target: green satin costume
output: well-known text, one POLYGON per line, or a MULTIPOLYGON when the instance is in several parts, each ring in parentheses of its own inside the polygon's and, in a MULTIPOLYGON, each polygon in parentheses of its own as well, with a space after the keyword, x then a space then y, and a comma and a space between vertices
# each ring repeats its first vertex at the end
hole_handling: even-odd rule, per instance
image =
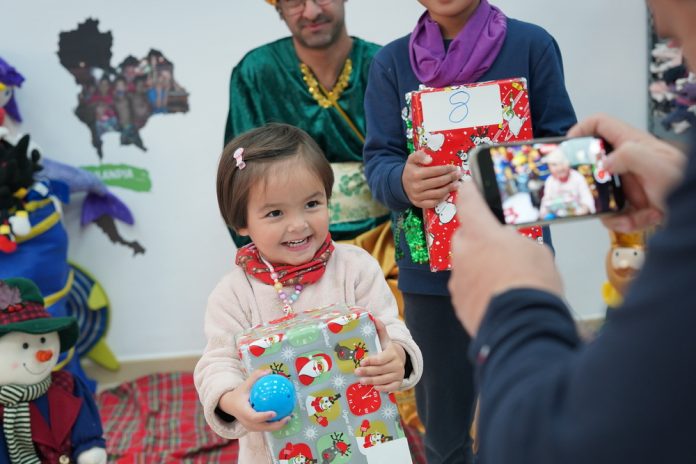
MULTIPOLYGON (((363 172, 362 155, 363 141, 335 107, 322 108, 311 94, 304 80, 291 38, 287 37, 254 49, 246 55, 233 70, 231 75, 229 109, 225 132, 225 142, 244 132, 271 122, 283 122, 302 128, 317 142, 334 168, 335 182, 330 205, 331 222, 330 231, 334 240, 348 240, 374 228, 388 219, 388 210, 372 200, 363 172)), ((365 131, 364 96, 369 68, 372 58, 379 49, 378 45, 353 37, 353 45, 349 58, 352 62, 352 69, 347 86, 336 101, 364 138, 365 131)), ((245 237, 233 235, 234 242, 239 246, 248 242, 245 237)))

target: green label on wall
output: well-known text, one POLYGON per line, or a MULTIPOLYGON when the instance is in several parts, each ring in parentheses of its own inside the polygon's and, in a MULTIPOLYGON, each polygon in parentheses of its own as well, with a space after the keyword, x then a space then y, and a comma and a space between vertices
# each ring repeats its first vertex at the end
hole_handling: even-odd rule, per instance
POLYGON ((144 169, 131 166, 124 164, 102 164, 98 166, 81 166, 81 168, 93 173, 103 181, 106 185, 115 186, 140 192, 149 192, 151 189, 151 182, 148 171, 144 169))

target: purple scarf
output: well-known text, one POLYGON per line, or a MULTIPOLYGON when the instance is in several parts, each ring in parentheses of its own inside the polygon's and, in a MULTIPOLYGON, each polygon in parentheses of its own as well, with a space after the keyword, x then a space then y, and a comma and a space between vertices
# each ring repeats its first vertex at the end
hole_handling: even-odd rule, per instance
POLYGON ((502 47, 507 32, 507 18, 499 9, 489 4, 487 0, 481 0, 479 5, 466 24, 453 40, 445 53, 443 37, 438 24, 431 19, 427 10, 420 18, 410 37, 409 45, 411 66, 417 78, 429 87, 441 87, 476 82, 492 65, 502 47))

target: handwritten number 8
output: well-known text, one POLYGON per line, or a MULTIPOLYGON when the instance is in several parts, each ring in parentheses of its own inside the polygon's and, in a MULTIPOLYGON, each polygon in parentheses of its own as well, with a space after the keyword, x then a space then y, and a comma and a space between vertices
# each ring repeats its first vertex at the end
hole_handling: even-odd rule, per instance
POLYGON ((461 90, 450 94, 449 101, 453 108, 449 115, 450 122, 455 123, 459 123, 463 121, 468 117, 469 111, 468 104, 471 98, 469 93, 463 90, 461 90))

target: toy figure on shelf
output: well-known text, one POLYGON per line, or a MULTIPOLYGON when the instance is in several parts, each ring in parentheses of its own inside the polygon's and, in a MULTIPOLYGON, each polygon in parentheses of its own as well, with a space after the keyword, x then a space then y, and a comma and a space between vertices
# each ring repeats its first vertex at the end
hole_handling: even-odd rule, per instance
MULTIPOLYGON (((54 162, 47 163, 53 179, 43 176, 40 153, 35 149, 31 149, 29 136, 23 136, 15 146, 3 138, 5 128, 0 128, 0 230, 0 279, 17 276, 28 278, 35 282, 44 296, 47 309, 53 315, 59 317, 71 314, 92 327, 81 327, 85 338, 78 343, 78 354, 90 354, 94 348, 100 354, 92 359, 108 368, 118 368, 118 362, 103 341, 108 319, 108 300, 100 285, 81 269, 67 262, 68 237, 61 220, 62 214, 61 203, 67 203, 71 190, 85 190, 95 197, 95 203, 85 200, 83 211, 83 223, 105 215, 116 216, 132 222, 129 210, 116 198, 105 193, 103 197, 98 195, 97 188, 86 181, 86 177, 67 175, 76 169, 54 162)), ((86 378, 76 358, 71 353, 61 363, 93 387, 94 383, 86 378)))
POLYGON ((0 83, 3 89, 0 93, 0 106, 4 105, 4 124, 0 126, 0 278, 25 277, 36 283, 44 297, 47 311, 55 316, 75 315, 79 321, 81 335, 73 349, 61 358, 57 367, 64 367, 83 379, 93 390, 97 386, 83 372, 78 359, 84 355, 107 369, 116 370, 120 365, 105 341, 110 311, 108 298, 100 284, 85 270, 67 261, 68 237, 62 222, 62 205, 68 203, 71 193, 83 193, 81 224, 96 223, 111 241, 129 247, 135 256, 146 251, 137 241, 126 241, 117 230, 116 219, 133 225, 133 217, 127 206, 111 193, 100 179, 90 172, 43 157, 27 136, 19 136, 17 128, 21 120, 17 103, 14 99, 14 90, 24 81, 24 77, 14 68, 0 58, 0 83))
POLYGON ((625 233, 610 232, 611 240, 611 247, 606 256, 606 269, 608 280, 602 287, 602 295, 605 302, 609 308, 614 308, 620 306, 623 301, 623 297, 630 282, 643 265, 645 254, 645 234, 641 232, 631 233, 625 233))
POLYGON ((10 126, 13 120, 18 123, 22 121, 17 104, 14 95, 14 89, 21 86, 24 78, 16 69, 0 58, 0 126, 6 125, 10 126), (10 119, 6 118, 6 115, 9 115, 10 119))
POLYGON ((38 288, 29 280, 21 278, 0 279, 0 418, 0 462, 11 464, 30 463, 50 463, 105 464, 107 459, 100 418, 91 393, 81 381, 66 371, 52 372, 60 353, 69 350, 78 338, 77 319, 70 317, 53 318, 44 308, 44 302, 38 288))

